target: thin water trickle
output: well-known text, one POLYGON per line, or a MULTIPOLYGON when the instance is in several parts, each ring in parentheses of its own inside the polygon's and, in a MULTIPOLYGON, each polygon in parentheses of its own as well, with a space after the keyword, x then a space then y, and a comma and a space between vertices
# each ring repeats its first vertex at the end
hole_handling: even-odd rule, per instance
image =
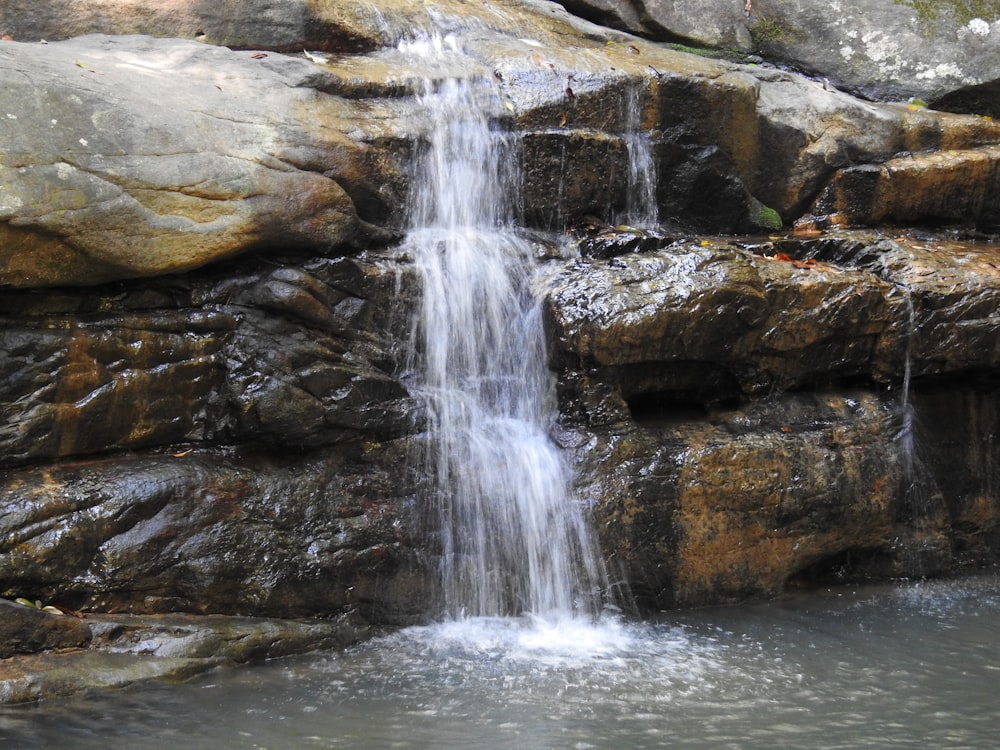
POLYGON ((657 188, 658 182, 651 133, 642 130, 644 95, 644 91, 641 87, 633 85, 626 88, 623 104, 623 112, 625 120, 625 132, 623 136, 626 144, 629 161, 629 167, 626 198, 626 210, 619 222, 635 228, 654 228, 658 222, 657 188))
POLYGON ((901 428, 898 435, 898 439, 906 480, 911 482, 914 475, 914 412, 911 399, 912 357, 913 342, 916 332, 915 310, 912 295, 908 290, 903 290, 906 302, 907 318, 907 329, 905 335, 904 370, 901 387, 900 408, 901 428))
MULTIPOLYGON (((423 292, 407 369, 414 374, 414 391, 426 405, 429 441, 423 464, 434 483, 431 501, 437 516, 445 614, 451 617, 535 614, 556 616, 598 614, 600 593, 606 587, 600 559, 581 512, 569 491, 570 477, 566 462, 548 435, 557 415, 538 303, 531 293, 534 250, 514 229, 519 182, 517 138, 494 125, 501 108, 498 94, 488 81, 447 80, 436 85, 427 84, 421 102, 430 123, 427 146, 419 156, 413 183, 412 227, 402 249, 413 261, 423 292)), ((413 49, 418 54, 449 54, 439 43, 413 49)))

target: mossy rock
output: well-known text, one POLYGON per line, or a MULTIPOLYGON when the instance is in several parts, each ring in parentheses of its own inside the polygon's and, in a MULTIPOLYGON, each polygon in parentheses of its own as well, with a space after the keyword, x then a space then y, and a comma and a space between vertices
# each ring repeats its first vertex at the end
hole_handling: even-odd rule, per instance
POLYGON ((910 7, 917 11, 919 20, 924 24, 937 22, 943 19, 953 19, 964 26, 975 18, 980 18, 990 21, 1000 18, 1000 0, 894 0, 895 4, 910 7))

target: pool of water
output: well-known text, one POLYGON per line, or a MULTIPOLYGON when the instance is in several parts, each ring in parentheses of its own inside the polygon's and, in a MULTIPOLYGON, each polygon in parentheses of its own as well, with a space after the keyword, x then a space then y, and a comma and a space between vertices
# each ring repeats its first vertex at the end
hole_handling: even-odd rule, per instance
POLYGON ((1000 575, 991 575, 958 582, 932 582, 889 587, 832 589, 765 604, 671 613, 656 622, 599 624, 482 619, 409 629, 345 652, 315 654, 208 674, 181 685, 152 684, 0 710, 0 746, 15 748, 358 748, 742 748, 996 748, 1000 739, 1000 575))

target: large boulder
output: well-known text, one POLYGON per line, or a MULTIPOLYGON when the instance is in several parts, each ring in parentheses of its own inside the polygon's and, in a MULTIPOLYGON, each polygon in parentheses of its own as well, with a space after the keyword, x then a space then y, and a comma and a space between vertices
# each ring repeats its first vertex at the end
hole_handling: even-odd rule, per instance
POLYGON ((361 231, 352 201, 338 184, 317 170, 315 141, 302 135, 302 113, 316 93, 308 85, 319 73, 308 60, 286 57, 260 58, 194 42, 140 38, 85 37, 57 44, 3 43, 0 47, 0 108, 4 150, 0 160, 0 283, 21 287, 57 284, 89 284, 122 277, 159 275, 186 270, 254 248, 290 244, 329 249, 356 239, 361 231))
MULTIPOLYGON (((877 100, 904 100, 913 96, 933 102, 966 89, 996 83, 998 74, 995 62, 1000 54, 1000 5, 996 1, 983 3, 849 0, 835 6, 810 0, 756 0, 747 4, 750 11, 747 25, 759 55, 791 63, 805 71, 824 77, 846 90, 877 100)), ((997 103, 982 110, 961 108, 956 110, 986 115, 1000 114, 997 103)))
POLYGON ((833 4, 811 0, 715 0, 695 4, 665 0, 637 2, 610 2, 606 0, 563 0, 562 5, 585 17, 658 40, 714 48, 721 54, 751 54, 788 64, 810 74, 827 79, 832 85, 874 100, 899 101, 917 96, 952 111, 995 116, 1000 112, 994 94, 998 83, 995 61, 1000 53, 1000 7, 996 3, 924 2, 889 0, 849 0, 833 4))

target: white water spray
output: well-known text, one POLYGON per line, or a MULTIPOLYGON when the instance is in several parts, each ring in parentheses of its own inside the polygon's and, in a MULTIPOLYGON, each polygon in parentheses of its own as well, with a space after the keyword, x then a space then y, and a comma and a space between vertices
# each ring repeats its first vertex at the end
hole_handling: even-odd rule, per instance
POLYGON ((569 493, 570 474, 563 458, 548 436, 557 412, 538 305, 530 290, 534 251, 513 229, 519 175, 516 139, 491 125, 503 108, 490 82, 446 80, 435 89, 429 84, 421 101, 431 122, 428 146, 419 159, 413 185, 412 226, 403 249, 413 260, 422 285, 422 302, 414 332, 410 371, 417 373, 416 393, 425 401, 428 417, 427 472, 434 484, 432 495, 440 534, 441 576, 446 614, 451 617, 531 614, 541 616, 595 615, 605 582, 601 564, 578 504, 569 493))

